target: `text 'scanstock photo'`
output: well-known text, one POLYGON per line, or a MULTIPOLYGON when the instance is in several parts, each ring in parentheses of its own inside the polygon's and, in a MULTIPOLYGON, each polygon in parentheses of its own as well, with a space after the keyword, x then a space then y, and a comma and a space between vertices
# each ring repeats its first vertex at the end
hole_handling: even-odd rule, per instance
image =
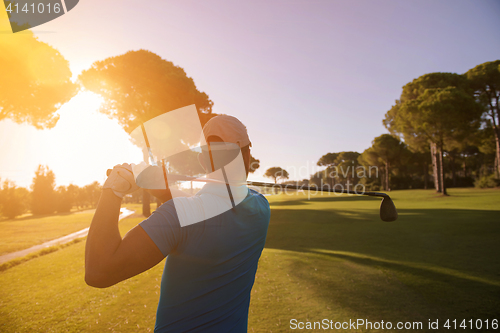
POLYGON ((167 333, 404 332, 500 332, 500 0, 442 0, 438 1, 368 0, 281 1, 177 0, 139 2, 127 0, 4 0, 0 2, 0 332, 148 332, 167 333))

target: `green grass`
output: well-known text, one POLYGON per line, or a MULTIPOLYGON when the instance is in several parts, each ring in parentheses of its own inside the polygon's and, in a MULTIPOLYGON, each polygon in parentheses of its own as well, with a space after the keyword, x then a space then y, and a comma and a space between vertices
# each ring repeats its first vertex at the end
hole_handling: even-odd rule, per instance
MULTIPOLYGON (((0 221, 0 255, 21 250, 76 232, 85 228, 89 227, 95 210, 91 209, 80 212, 66 213, 40 217, 27 216, 20 218, 0 221)), ((127 204, 123 206, 131 210, 138 212, 142 212, 142 205, 136 204, 127 204)), ((152 211, 156 208, 156 204, 151 204, 152 211)))
POLYGON ((88 211, 83 212, 62 214, 40 217, 29 217, 0 221, 0 255, 21 250, 73 233, 90 226, 93 213, 88 211))
MULTIPOLYGON (((290 318, 317 320, 328 318, 341 321, 358 318, 367 318, 373 321, 420 321, 427 323, 429 319, 488 319, 500 318, 500 204, 500 190, 450 189, 451 197, 437 196, 434 191, 397 191, 390 193, 400 214, 398 222, 388 223, 380 221, 377 216, 380 199, 318 196, 307 201, 307 196, 271 196, 272 218, 265 252, 258 272, 274 282, 261 284, 264 300, 277 306, 276 298, 280 297, 283 303, 272 311, 260 306, 253 307, 250 322, 254 324, 266 316, 276 325, 282 323, 283 329, 275 331, 286 331, 290 318)), ((256 332, 264 331, 266 325, 256 325, 256 332)), ((254 297, 252 305, 257 304, 254 297)))
MULTIPOLYGON (((101 332, 105 329, 112 328, 118 331, 128 330, 132 332, 139 331, 138 327, 146 330, 153 327, 155 318, 155 304, 158 300, 158 293, 162 270, 161 264, 139 276, 107 289, 96 289, 87 286, 84 281, 84 242, 80 242, 63 249, 34 259, 0 273, 0 332, 101 332)), ((123 233, 142 220, 138 218, 131 218, 120 221, 120 228, 123 233)))
MULTIPOLYGON (((373 321, 420 321, 427 325, 429 319, 468 319, 500 319, 500 192, 496 190, 450 189, 451 197, 439 197, 431 190, 394 191, 390 194, 399 210, 399 220, 393 223, 382 222, 378 217, 379 200, 372 198, 317 196, 308 199, 307 195, 279 196, 268 197, 272 208, 272 218, 265 249, 261 258, 252 295, 249 318, 249 332, 290 332, 289 320, 294 318, 300 321, 319 321, 325 318, 335 321, 366 319, 373 321)), ((100 332, 104 331, 129 332, 153 330, 163 263, 145 273, 107 289, 94 289, 84 284, 84 241, 0 272, 0 332, 100 332)), ((119 223, 123 232, 140 222, 141 218, 128 218, 119 223)))
POLYGON ((25 262, 39 257, 59 250, 85 240, 85 237, 79 237, 81 238, 76 238, 68 242, 62 244, 50 246, 37 251, 34 251, 24 256, 15 258, 0 264, 0 272, 21 264, 25 262))

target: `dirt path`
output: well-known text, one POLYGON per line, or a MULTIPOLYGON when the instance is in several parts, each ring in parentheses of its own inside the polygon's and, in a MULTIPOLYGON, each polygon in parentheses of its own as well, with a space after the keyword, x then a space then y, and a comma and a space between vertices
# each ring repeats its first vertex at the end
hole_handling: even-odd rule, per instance
MULTIPOLYGON (((88 234, 89 228, 86 228, 71 234, 37 245, 33 246, 29 248, 15 252, 10 253, 0 256, 0 264, 16 258, 22 257, 27 255, 33 252, 38 251, 51 246, 63 244, 71 241, 77 238, 85 237, 88 234)), ((130 210, 126 208, 120 208, 120 215, 119 219, 122 219, 131 215, 135 212, 130 210)))

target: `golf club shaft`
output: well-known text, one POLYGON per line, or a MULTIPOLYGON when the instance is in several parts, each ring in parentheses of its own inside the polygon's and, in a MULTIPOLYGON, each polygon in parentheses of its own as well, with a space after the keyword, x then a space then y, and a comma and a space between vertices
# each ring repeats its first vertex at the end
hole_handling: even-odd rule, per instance
MULTIPOLYGON (((293 190, 297 190, 316 191, 337 193, 344 194, 363 195, 379 197, 389 197, 387 194, 379 192, 361 192, 343 189, 329 188, 310 187, 301 185, 283 184, 270 183, 251 181, 247 181, 245 185, 264 187, 276 188, 293 190)), ((212 179, 192 177, 192 176, 175 175, 171 177, 179 181, 192 181, 207 182, 226 183, 219 180, 212 179)), ((111 174, 111 169, 107 169, 107 175, 111 174)))
MULTIPOLYGON (((391 198, 386 193, 376 192, 359 192, 350 190, 331 188, 322 188, 305 186, 301 185, 264 183, 264 182, 247 181, 237 185, 244 185, 265 187, 285 189, 285 191, 289 189, 294 190, 299 190, 328 192, 346 194, 373 196, 382 198, 380 209, 380 218, 386 222, 392 222, 398 219, 398 214, 395 206, 391 198)), ((210 182, 224 184, 229 187, 231 185, 224 181, 214 179, 191 177, 192 176, 173 175, 168 178, 175 178, 175 181, 189 181, 210 182)), ((109 176, 112 170, 108 168, 107 175, 109 176)))
POLYGON ((388 197, 388 195, 384 193, 378 192, 359 192, 350 190, 330 188, 324 188, 304 186, 300 185, 284 184, 278 184, 259 182, 251 181, 247 181, 247 185, 253 186, 268 187, 284 189, 299 190, 316 191, 338 193, 344 194, 363 195, 381 197, 388 197))

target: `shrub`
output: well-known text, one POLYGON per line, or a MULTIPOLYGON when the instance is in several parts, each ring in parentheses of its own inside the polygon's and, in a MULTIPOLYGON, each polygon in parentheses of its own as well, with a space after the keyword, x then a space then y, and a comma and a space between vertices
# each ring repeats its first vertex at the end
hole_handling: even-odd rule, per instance
POLYGON ((492 174, 488 176, 483 176, 478 179, 474 182, 475 187, 480 188, 491 188, 500 186, 500 179, 496 179, 494 175, 495 174, 492 174))

